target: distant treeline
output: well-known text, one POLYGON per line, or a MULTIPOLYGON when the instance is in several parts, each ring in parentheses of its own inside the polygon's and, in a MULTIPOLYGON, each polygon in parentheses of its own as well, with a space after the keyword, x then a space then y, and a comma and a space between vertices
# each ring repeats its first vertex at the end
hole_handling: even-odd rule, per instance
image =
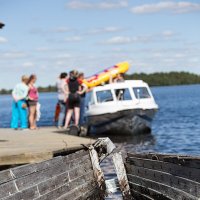
MULTIPOLYGON (((151 86, 162 86, 179 85, 196 84, 200 84, 200 75, 195 74, 187 72, 171 72, 167 73, 154 73, 150 74, 142 73, 126 74, 125 77, 125 79, 137 80, 142 80, 146 82, 151 86)), ((56 91, 56 87, 50 85, 46 87, 38 87, 39 92, 54 92, 56 91)), ((11 94, 11 90, 0 89, 0 94, 11 94)))
POLYGON ((164 86, 179 85, 196 84, 200 84, 200 75, 195 74, 186 72, 170 72, 168 73, 154 73, 150 74, 142 73, 127 74, 125 75, 125 79, 142 80, 146 82, 151 86, 164 86))
MULTIPOLYGON (((56 86, 52 86, 50 85, 46 87, 38 87, 38 91, 41 92, 56 92, 56 86)), ((0 90, 0 94, 11 94, 12 92, 12 90, 8 90, 2 89, 0 90)))

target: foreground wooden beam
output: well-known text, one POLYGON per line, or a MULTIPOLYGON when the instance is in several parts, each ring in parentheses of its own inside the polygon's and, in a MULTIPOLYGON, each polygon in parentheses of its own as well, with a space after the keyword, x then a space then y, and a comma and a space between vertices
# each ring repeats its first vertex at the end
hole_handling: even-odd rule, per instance
POLYGON ((182 155, 170 154, 148 153, 128 153, 125 164, 129 183, 132 195, 137 199, 150 199, 173 200, 181 199, 194 200, 200 200, 200 157, 195 157, 182 155))
POLYGON ((99 141, 98 139, 94 145, 90 145, 88 148, 86 147, 82 150, 76 152, 69 155, 59 156, 46 161, 30 164, 8 169, 0 172, 0 199, 7 200, 18 200, 22 199, 27 200, 67 200, 103 200, 105 196, 106 192, 105 182, 103 174, 99 165, 99 158, 104 154, 108 155, 108 152, 102 151, 100 150, 105 147, 109 139, 103 138, 99 141))
POLYGON ((113 157, 113 162, 115 166, 115 168, 117 175, 119 183, 120 191, 121 189, 122 195, 124 200, 131 200, 134 198, 131 195, 130 189, 127 176, 126 173, 126 172, 122 156, 120 152, 118 153, 114 153, 112 159, 113 157))

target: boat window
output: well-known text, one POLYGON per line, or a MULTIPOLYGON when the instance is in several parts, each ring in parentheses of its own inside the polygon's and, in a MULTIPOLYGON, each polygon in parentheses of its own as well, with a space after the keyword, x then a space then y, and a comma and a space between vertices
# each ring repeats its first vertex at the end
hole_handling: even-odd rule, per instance
POLYGON ((111 90, 106 90, 102 91, 97 91, 96 94, 97 98, 97 102, 100 103, 106 102, 113 101, 113 98, 111 90))
POLYGON ((122 100, 123 101, 128 100, 132 100, 129 89, 127 88, 124 88, 120 89, 115 89, 115 92, 117 100, 122 100))
POLYGON ((138 99, 142 98, 140 99, 145 98, 150 98, 151 97, 146 87, 134 87, 133 90, 136 98, 138 99))
POLYGON ((86 99, 86 103, 87 101, 89 105, 93 105, 94 103, 94 99, 92 94, 94 94, 92 92, 88 92, 87 94, 86 92, 86 98, 85 96, 86 99))

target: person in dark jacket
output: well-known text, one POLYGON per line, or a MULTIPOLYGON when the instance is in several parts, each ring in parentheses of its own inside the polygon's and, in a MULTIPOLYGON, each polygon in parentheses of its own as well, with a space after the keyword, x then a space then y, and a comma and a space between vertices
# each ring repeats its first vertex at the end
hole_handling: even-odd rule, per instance
POLYGON ((73 112, 74 114, 75 122, 74 122, 77 127, 79 125, 80 111, 81 96, 79 96, 86 92, 86 88, 87 89, 78 78, 79 72, 75 70, 74 70, 70 72, 70 76, 67 82, 69 96, 68 97, 68 110, 66 116, 65 124, 64 128, 67 129, 69 125, 73 112))

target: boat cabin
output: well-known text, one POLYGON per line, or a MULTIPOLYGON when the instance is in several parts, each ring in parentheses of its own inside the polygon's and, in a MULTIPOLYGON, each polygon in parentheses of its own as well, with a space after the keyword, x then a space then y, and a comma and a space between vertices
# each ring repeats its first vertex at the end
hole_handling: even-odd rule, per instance
POLYGON ((119 109, 123 110, 124 109, 132 109, 137 108, 150 109, 154 108, 157 109, 158 107, 154 99, 150 89, 147 83, 146 83, 141 80, 129 80, 124 82, 108 84, 107 85, 95 87, 87 96, 87 108, 86 115, 89 114, 89 116, 93 110, 96 114, 102 114, 106 112, 106 111, 113 112, 119 111, 119 109))

